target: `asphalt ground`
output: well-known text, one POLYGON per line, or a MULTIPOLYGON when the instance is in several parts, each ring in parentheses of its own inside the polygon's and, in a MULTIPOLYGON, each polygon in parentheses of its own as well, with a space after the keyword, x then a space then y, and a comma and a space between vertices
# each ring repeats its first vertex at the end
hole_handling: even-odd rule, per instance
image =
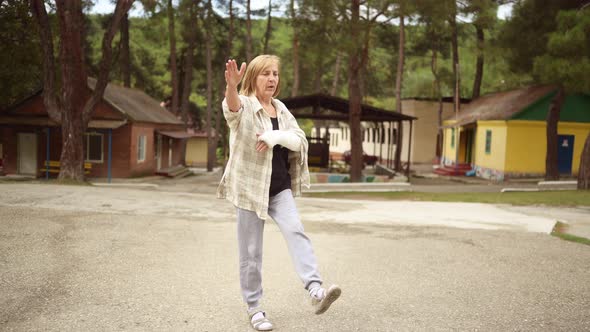
MULTIPOLYGON (((235 220, 232 205, 207 193, 85 186, 66 186, 18 183, 0 185, 0 316, 0 331, 250 331, 239 291, 235 220)), ((494 331, 590 331, 590 284, 587 271, 590 260, 589 246, 566 241, 521 227, 486 229, 411 223, 395 217, 389 222, 371 220, 371 214, 344 222, 329 217, 351 205, 307 198, 298 200, 303 221, 320 263, 320 271, 327 284, 338 283, 344 294, 325 315, 313 315, 307 295, 294 271, 282 235, 271 220, 265 230, 263 281, 265 292, 263 303, 277 331, 434 331, 467 330, 494 331)))

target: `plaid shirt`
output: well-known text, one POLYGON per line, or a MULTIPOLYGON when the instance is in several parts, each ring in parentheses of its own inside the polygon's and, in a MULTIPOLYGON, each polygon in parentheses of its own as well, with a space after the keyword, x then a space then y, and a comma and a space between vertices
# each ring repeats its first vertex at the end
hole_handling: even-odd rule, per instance
MULTIPOLYGON (((222 102, 223 112, 230 129, 230 156, 224 173, 217 191, 217 198, 226 198, 237 207, 255 212, 262 220, 268 217, 269 191, 271 180, 273 149, 269 149, 265 152, 257 152, 255 148, 257 141, 257 134, 272 130, 272 125, 270 117, 264 110, 256 97, 239 95, 242 107, 238 112, 230 112, 226 99, 222 102)), ((307 161, 308 145, 305 134, 299 127, 296 120, 283 103, 277 99, 272 99, 272 103, 276 110, 280 130, 290 131, 300 137, 302 143, 299 151, 289 151, 289 170, 293 195, 298 197, 301 193, 301 185, 310 186, 310 181, 307 161)))

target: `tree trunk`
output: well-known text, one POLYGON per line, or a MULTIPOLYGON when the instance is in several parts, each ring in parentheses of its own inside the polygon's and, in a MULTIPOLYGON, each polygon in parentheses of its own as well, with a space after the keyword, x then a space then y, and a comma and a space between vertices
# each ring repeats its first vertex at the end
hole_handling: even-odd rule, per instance
POLYGON ((246 41, 246 56, 248 64, 252 59, 253 57, 252 45, 251 22, 251 0, 247 0, 246 15, 246 26, 247 30, 246 41))
POLYGON ((118 29, 123 16, 130 8, 134 1, 123 1, 117 2, 114 14, 103 37, 102 46, 102 57, 99 67, 99 74, 91 96, 89 95, 87 75, 84 62, 83 17, 81 2, 73 0, 57 1, 57 16, 60 35, 61 97, 55 93, 55 65, 53 58, 52 34, 49 28, 47 13, 42 0, 33 0, 30 6, 40 26, 40 35, 42 40, 44 55, 44 96, 44 105, 52 119, 56 114, 61 122, 62 140, 62 151, 60 159, 60 172, 58 176, 60 180, 67 179, 77 181, 84 181, 84 155, 83 150, 84 134, 93 111, 103 95, 107 84, 112 58, 112 49, 111 42, 118 29))
MULTIPOLYGON (((404 14, 400 15, 399 34, 398 60, 396 78, 395 97, 396 95, 396 111, 403 114, 402 105, 402 87, 404 63, 405 50, 405 35, 404 14)), ((395 172, 401 172, 402 170, 401 155, 403 143, 403 123, 399 122, 399 126, 397 133, 397 138, 395 154, 395 172)), ((408 159, 408 163, 410 162, 408 159)))
POLYGON ((179 101, 179 83, 177 61, 176 38, 175 31, 174 8, 172 2, 172 0, 168 0, 168 6, 167 11, 169 32, 170 54, 170 60, 171 82, 172 89, 171 98, 171 106, 170 110, 173 114, 178 115, 179 101))
POLYGON ((131 85, 130 80, 131 82, 130 67, 131 67, 130 60, 130 55, 129 32, 129 20, 127 12, 121 22, 121 70, 123 78, 123 82, 125 87, 130 87, 131 85))
POLYGON ((188 46, 187 49, 184 62, 184 75, 183 90, 181 98, 181 104, 180 111, 182 120, 186 126, 188 120, 188 113, 192 83, 193 66, 194 60, 194 53, 196 45, 197 30, 198 24, 196 14, 197 9, 195 4, 197 3, 191 2, 189 9, 190 21, 188 46))
MULTIPOLYGON (((233 47, 234 21, 233 4, 233 0, 229 0, 229 27, 227 45, 227 58, 231 58, 233 47)), ((227 137, 227 125, 222 127, 222 134, 218 130, 217 135, 221 135, 222 145, 223 167, 225 167, 229 152, 228 145, 229 143, 227 137)), ((220 91, 222 94, 222 99, 224 98, 223 85, 220 91)), ((220 107, 218 107, 218 115, 222 111, 220 107)), ((221 84, 223 84, 223 80, 220 80, 221 84)), ((218 116, 218 118, 218 124, 220 121, 218 116)), ((216 127, 219 128, 219 123, 216 127)))
POLYGON ((484 69, 484 49, 485 37, 483 28, 479 25, 476 25, 477 43, 477 53, 476 70, 473 88, 472 95, 472 99, 476 99, 480 96, 481 84, 482 84, 484 69))
POLYGON ((559 180, 558 159, 558 124, 561 110, 565 97, 565 92, 562 86, 560 87, 557 93, 551 102, 547 115, 546 124, 547 145, 546 160, 546 169, 545 180, 551 181, 552 180, 559 180))
POLYGON ((230 0, 229 3, 229 26, 227 44, 227 60, 231 57, 232 53, 233 45, 234 23, 233 2, 233 1, 234 0, 230 0))
MULTIPOLYGON (((458 48, 458 36, 456 21, 456 9, 451 15, 449 22, 451 27, 452 37, 451 35, 452 52, 453 62, 454 86, 454 97, 453 99, 455 118, 458 119, 460 108, 460 70, 458 48)), ((457 168, 459 164, 460 136, 460 128, 457 126, 456 131, 455 158, 455 164, 457 168)))
POLYGON ((213 80, 212 57, 212 38, 210 30, 211 30, 211 13, 212 11, 211 0, 209 0, 207 6, 208 6, 207 17, 208 24, 207 25, 205 43, 206 41, 206 57, 207 79, 207 88, 206 92, 207 104, 207 136, 208 140, 207 171, 212 172, 215 163, 216 157, 214 141, 212 130, 212 94, 213 80))
POLYGON ((47 111, 50 118, 54 121, 60 123, 62 108, 60 99, 56 92, 57 89, 55 73, 56 69, 53 42, 53 35, 50 22, 46 10, 44 0, 32 0, 30 4, 31 6, 31 10, 39 25, 39 31, 41 44, 43 52, 43 104, 47 111))
MULTIPOLYGON (((314 72, 313 91, 318 94, 321 93, 321 81, 323 70, 323 57, 316 57, 316 69, 314 72)), ((322 129, 320 128, 325 127, 328 121, 322 120, 313 120, 313 123, 316 130, 316 135, 318 138, 322 136, 320 134, 322 129)), ((325 137, 329 137, 329 134, 326 130, 325 137)), ((316 110, 319 111, 319 108, 316 110)))
POLYGON ((452 14, 450 21, 451 28, 452 32, 452 39, 451 37, 452 45, 453 69, 453 74, 455 79, 454 90, 454 109, 457 116, 460 109, 460 75, 459 55, 458 50, 458 41, 456 19, 456 14, 452 14))
POLYGON ((340 69, 341 65, 342 53, 338 52, 335 64, 334 71, 334 76, 332 85, 331 92, 330 92, 332 96, 336 96, 337 92, 339 77, 340 69))
POLYGON ((62 148, 60 160, 60 168, 59 179, 72 179, 78 181, 84 181, 83 163, 84 159, 83 152, 83 136, 86 130, 82 114, 85 103, 88 97, 87 78, 84 61, 82 32, 83 28, 83 16, 80 1, 57 1, 57 7, 58 19, 61 38, 60 51, 62 86, 62 148))
POLYGON ((441 90, 441 85, 438 73, 437 56, 438 52, 434 49, 432 49, 431 66, 431 70, 433 74, 434 78, 434 82, 436 93, 438 100, 438 119, 436 147, 436 157, 440 159, 442 156, 443 128, 442 130, 443 102, 441 90))
MULTIPOLYGON (((222 111, 221 107, 217 107, 216 138, 217 142, 221 141, 221 152, 223 160, 222 166, 225 167, 228 156, 228 149, 227 130, 227 126, 221 126, 221 115, 222 111)), ((229 26, 227 42, 226 59, 232 58, 233 45, 234 23, 233 0, 229 0, 229 26)), ((224 80, 219 80, 220 104, 224 97, 224 90, 225 84, 224 80)))
POLYGON ((590 190, 590 132, 585 141, 584 147, 581 156, 580 164, 578 174, 578 181, 577 188, 581 190, 590 190))
POLYGON ((350 182, 360 182, 362 179, 362 149, 361 130, 360 125, 362 108, 361 107, 361 91, 359 81, 359 74, 361 66, 361 54, 362 50, 360 46, 359 33, 359 22, 360 0, 352 0, 351 21, 350 38, 351 36, 352 44, 349 60, 349 114, 350 137, 351 141, 351 157, 350 182))
MULTIPOLYGON (((217 106, 215 109, 215 132, 213 136, 214 140, 213 146, 216 148, 214 149, 215 157, 213 166, 214 168, 218 161, 217 154, 217 149, 220 145, 225 146, 225 141, 223 138, 221 130, 221 124, 223 120, 222 111, 221 107, 217 106)), ((221 105, 222 101, 224 97, 224 86, 225 82, 224 79, 217 75, 216 80, 219 88, 218 93, 219 98, 214 105, 221 105)), ((220 158, 224 158, 223 153, 220 158)), ((225 160, 222 160, 223 164, 225 164, 225 160)), ((221 152, 225 151, 222 147, 221 152)))
POLYGON ((299 70, 299 43, 298 28, 297 17, 294 6, 294 0, 290 0, 291 19, 293 28, 293 38, 292 42, 293 50, 293 82, 291 94, 292 97, 298 95, 299 85, 300 85, 299 70))
POLYGON ((268 11, 268 15, 267 26, 265 34, 264 49, 263 53, 268 55, 268 47, 269 41, 271 37, 272 23, 271 25, 272 15, 272 0, 269 0, 268 11))

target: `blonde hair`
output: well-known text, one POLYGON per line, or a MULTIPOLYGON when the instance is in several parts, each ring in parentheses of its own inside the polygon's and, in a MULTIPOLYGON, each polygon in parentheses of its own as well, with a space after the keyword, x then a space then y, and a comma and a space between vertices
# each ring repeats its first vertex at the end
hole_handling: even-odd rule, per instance
MULTIPOLYGON (((258 76, 265 69, 270 65, 273 64, 280 66, 280 57, 273 55, 259 55, 250 61, 247 67, 245 75, 241 85, 240 94, 248 96, 252 95, 256 93, 256 80, 258 76)), ((279 96, 280 88, 280 78, 273 96, 274 97, 279 96)))

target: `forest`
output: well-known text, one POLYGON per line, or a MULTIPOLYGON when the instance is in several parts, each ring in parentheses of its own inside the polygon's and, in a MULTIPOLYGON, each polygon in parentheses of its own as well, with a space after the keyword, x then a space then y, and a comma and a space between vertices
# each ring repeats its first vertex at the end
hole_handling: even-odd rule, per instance
MULTIPOLYGON (((360 104, 364 103, 403 113, 400 99, 412 97, 438 99, 446 97, 473 99, 485 94, 536 84, 554 84, 560 91, 590 93, 590 11, 586 1, 578 0, 419 0, 415 1, 399 0, 269 0, 265 9, 252 10, 250 0, 171 0, 117 1, 113 14, 93 14, 94 1, 0 0, 0 76, 3 88, 0 92, 0 111, 44 88, 44 101, 52 118, 60 120, 63 128, 80 127, 74 133, 83 132, 90 116, 108 81, 142 90, 156 99, 168 102, 170 110, 203 131, 215 127, 220 135, 210 138, 210 152, 226 145, 224 125, 219 106, 224 92, 223 69, 228 58, 246 63, 258 54, 277 54, 281 59, 281 98, 321 92, 349 99, 352 154, 351 179, 360 178, 360 104), (91 96, 76 92, 76 86, 88 77, 98 78, 97 88, 91 96), (513 9, 506 19, 498 19, 498 7, 508 5, 513 9), (140 8, 141 15, 129 16, 131 7, 140 8), (65 100, 69 88, 79 100, 65 100)), ((60 178, 83 178, 75 143, 70 152, 65 147, 61 159, 66 161, 60 178)), ((587 189, 590 173, 590 145, 587 140, 580 172, 587 189)), ((548 142, 557 120, 548 118, 548 142)), ((555 99, 550 114, 559 114, 560 101, 555 99)), ((314 123, 303 121, 300 125, 309 133, 314 123)), ((552 159, 552 147, 548 144, 548 159, 552 159)), ((548 178, 553 173, 548 160, 548 178)), ((211 158, 210 167, 218 161, 211 158)))

